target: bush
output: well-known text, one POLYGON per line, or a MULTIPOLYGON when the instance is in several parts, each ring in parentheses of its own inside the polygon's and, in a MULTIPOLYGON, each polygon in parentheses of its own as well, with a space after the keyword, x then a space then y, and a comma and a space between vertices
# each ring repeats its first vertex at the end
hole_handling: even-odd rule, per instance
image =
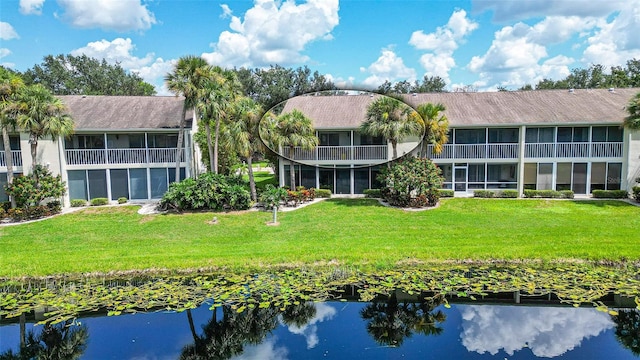
POLYGON ((87 205, 87 201, 83 199, 71 199, 70 202, 71 207, 83 207, 87 205))
POLYGON ((518 198, 519 196, 519 194, 517 190, 501 190, 503 191, 499 191, 496 193, 496 197, 501 198, 518 198))
POLYGON ((62 208, 62 205, 60 201, 56 200, 55 201, 51 201, 46 204, 50 211, 54 213, 58 213, 61 212, 62 208))
POLYGON ((410 206, 412 207, 435 206, 439 198, 439 190, 442 186, 443 180, 441 176, 441 170, 429 159, 408 156, 396 162, 392 163, 390 167, 381 169, 378 179, 384 186, 381 190, 381 194, 383 199, 393 206, 404 207, 410 206))
POLYGON ((128 202, 128 199, 125 197, 121 197, 117 199, 118 203, 119 204, 123 204, 128 202))
POLYGON ((454 190, 442 189, 438 190, 438 191, 441 198, 450 197, 454 197, 454 190))
POLYGON ((91 206, 98 206, 107 205, 109 202, 110 201, 106 198, 92 198, 90 202, 91 206))
POLYGON ((259 201, 266 209, 272 209, 273 207, 280 206, 281 202, 287 198, 287 189, 280 187, 276 187, 270 184, 266 184, 264 191, 261 194, 259 201))
POLYGON ((494 191, 488 190, 475 190, 474 193, 474 197, 481 198, 493 198, 495 195, 494 191))
POLYGON ((550 190, 524 190, 524 197, 529 198, 561 198, 570 199, 574 198, 574 192, 571 190, 564 190, 560 191, 550 190))
POLYGON ((624 199, 628 198, 629 195, 627 191, 623 190, 593 190, 592 193, 593 198, 599 198, 620 199, 624 199))
POLYGON ((381 196, 381 190, 379 189, 365 189, 363 192, 366 198, 380 198, 381 196))
POLYGON ((640 186, 636 186, 632 188, 632 193, 633 198, 638 202, 640 202, 640 186))
POLYGON ((66 184, 61 180, 61 175, 53 176, 51 172, 45 167, 40 165, 36 165, 32 174, 15 177, 12 183, 6 186, 6 193, 14 198, 16 202, 16 206, 20 208, 25 208, 40 205, 42 201, 48 198, 56 199, 62 197, 66 192, 66 184))
POLYGON ((240 177, 234 176, 225 176, 218 174, 206 173, 199 176, 197 179, 189 178, 179 182, 175 182, 170 185, 160 202, 161 209, 174 209, 179 211, 186 210, 239 210, 248 209, 251 204, 250 195, 245 182, 240 177))
POLYGON ((315 192, 315 196, 319 198, 330 198, 332 194, 330 189, 326 189, 320 188, 322 189, 317 189, 315 192))

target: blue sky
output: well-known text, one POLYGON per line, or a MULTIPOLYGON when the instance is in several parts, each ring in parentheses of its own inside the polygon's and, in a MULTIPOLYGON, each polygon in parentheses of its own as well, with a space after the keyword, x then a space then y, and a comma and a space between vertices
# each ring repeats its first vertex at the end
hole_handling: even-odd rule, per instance
POLYGON ((287 1, 257 0, 251 1, 159 0, 4 0, 0 4, 0 64, 22 71, 42 62, 43 57, 50 54, 83 54, 121 64, 126 70, 138 73, 147 81, 155 85, 159 94, 168 94, 162 80, 179 57, 186 55, 201 55, 210 63, 227 67, 266 67, 277 64, 287 67, 307 66, 329 76, 339 86, 353 88, 375 88, 385 80, 395 81, 420 79, 425 75, 437 75, 445 79, 451 91, 469 84, 482 91, 495 90, 499 85, 514 90, 527 83, 534 85, 543 78, 559 79, 567 76, 571 69, 592 64, 625 65, 627 60, 640 57, 640 0, 469 0, 465 1, 425 0, 307 0, 287 1))

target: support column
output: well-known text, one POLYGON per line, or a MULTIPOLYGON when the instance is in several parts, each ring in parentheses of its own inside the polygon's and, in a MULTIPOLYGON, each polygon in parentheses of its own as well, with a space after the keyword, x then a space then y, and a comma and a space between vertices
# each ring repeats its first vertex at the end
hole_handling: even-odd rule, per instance
POLYGON ((525 157, 525 148, 526 126, 520 126, 519 136, 520 134, 519 141, 518 168, 517 177, 517 188, 519 196, 523 196, 524 188, 524 179, 525 157))

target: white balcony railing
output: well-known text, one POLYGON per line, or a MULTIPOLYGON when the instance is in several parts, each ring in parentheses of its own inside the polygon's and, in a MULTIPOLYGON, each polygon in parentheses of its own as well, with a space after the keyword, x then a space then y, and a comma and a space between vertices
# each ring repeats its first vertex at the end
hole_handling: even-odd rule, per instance
MULTIPOLYGON (((158 163, 171 163, 176 161, 176 148, 137 148, 135 149, 69 149, 65 150, 66 161, 68 165, 89 165, 112 164, 135 164, 158 163)), ((185 153, 183 151, 182 161, 186 161, 185 153)))
POLYGON ((622 157, 623 145, 621 142, 597 142, 595 143, 544 143, 526 144, 525 149, 525 157, 530 158, 549 158, 553 157, 562 158, 611 157, 622 157))
MULTIPOLYGON (((17 150, 12 150, 11 153, 12 161, 12 165, 15 167, 19 167, 23 166, 22 162, 22 158, 21 151, 17 150)), ((4 150, 0 150, 0 166, 2 167, 7 167, 5 154, 4 150)))
MULTIPOLYGON (((387 160, 387 145, 361 145, 359 146, 319 146, 312 150, 305 150, 299 147, 294 148, 294 160, 328 161, 357 160, 387 160)), ((289 155, 288 150, 285 149, 285 154, 289 155)))
POLYGON ((517 159, 519 144, 467 144, 463 145, 453 144, 444 144, 443 151, 439 154, 433 154, 433 146, 429 145, 427 150, 430 157, 434 159, 517 159))

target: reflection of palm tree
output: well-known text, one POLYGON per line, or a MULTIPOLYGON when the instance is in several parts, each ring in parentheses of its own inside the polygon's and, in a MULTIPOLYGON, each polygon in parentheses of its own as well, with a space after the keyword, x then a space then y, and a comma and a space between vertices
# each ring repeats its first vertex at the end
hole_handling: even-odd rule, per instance
POLYGON ((367 324, 367 330, 377 343, 382 345, 393 346, 399 346, 403 344, 404 339, 409 337, 414 333, 418 333, 426 335, 439 335, 444 330, 437 325, 445 320, 446 316, 440 311, 433 313, 434 309, 442 302, 436 299, 416 303, 399 303, 395 292, 384 302, 373 302, 362 309, 361 314, 362 318, 369 321, 367 324))
POLYGON ((32 359, 55 360, 68 360, 79 359, 85 351, 88 338, 88 331, 86 326, 72 326, 69 322, 56 325, 45 325, 42 331, 36 336, 34 332, 30 331, 27 336, 24 346, 22 346, 17 354, 13 354, 11 350, 6 353, 0 355, 0 359, 32 359))
POLYGON ((630 310, 620 310, 617 316, 612 316, 613 320, 616 324, 616 329, 615 334, 618 342, 631 351, 635 356, 640 356, 640 312, 634 308, 630 310))
POLYGON ((316 308, 314 304, 310 302, 305 303, 300 303, 297 305, 293 305, 288 307, 283 311, 281 315, 283 323, 287 325, 292 325, 300 328, 307 324, 316 314, 316 308))

